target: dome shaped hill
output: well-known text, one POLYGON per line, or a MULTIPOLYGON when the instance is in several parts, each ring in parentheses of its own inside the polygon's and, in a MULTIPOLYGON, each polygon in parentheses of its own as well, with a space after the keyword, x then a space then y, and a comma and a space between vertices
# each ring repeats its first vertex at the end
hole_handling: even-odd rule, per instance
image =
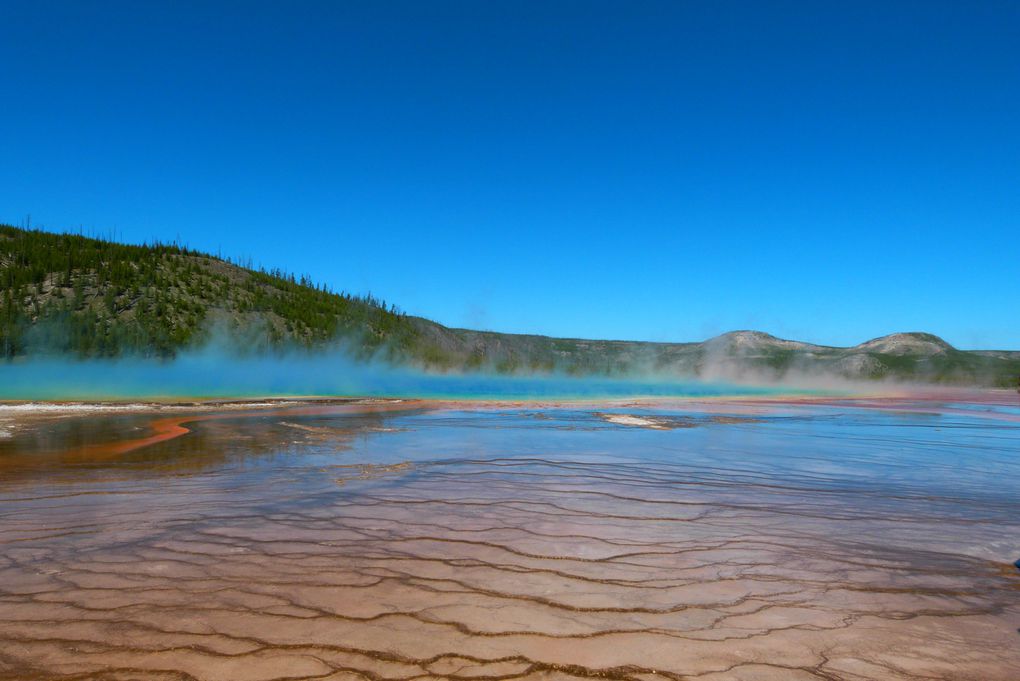
POLYGON ((778 350, 811 350, 820 348, 811 344, 795 341, 781 339, 764 332, 747 330, 743 330, 725 333, 705 341, 704 346, 711 350, 725 350, 732 353, 744 355, 765 353, 778 350))
POLYGON ((934 356, 948 354, 957 350, 945 340, 932 334, 916 332, 896 333, 870 340, 855 347, 854 350, 900 356, 905 355, 934 356))

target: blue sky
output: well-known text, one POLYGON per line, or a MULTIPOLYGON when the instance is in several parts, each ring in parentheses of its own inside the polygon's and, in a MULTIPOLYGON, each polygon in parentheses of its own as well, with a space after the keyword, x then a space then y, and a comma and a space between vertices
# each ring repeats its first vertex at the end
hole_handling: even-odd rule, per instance
POLYGON ((0 2, 0 85, 6 101, 0 112, 0 220, 107 234, 134 242, 161 238, 305 274, 339 289, 373 293, 409 311, 452 325, 567 336, 696 341, 730 329, 754 328, 789 337, 842 346, 898 330, 931 330, 961 347, 1020 348, 1020 4, 1013 2, 616 2, 124 2, 0 2))

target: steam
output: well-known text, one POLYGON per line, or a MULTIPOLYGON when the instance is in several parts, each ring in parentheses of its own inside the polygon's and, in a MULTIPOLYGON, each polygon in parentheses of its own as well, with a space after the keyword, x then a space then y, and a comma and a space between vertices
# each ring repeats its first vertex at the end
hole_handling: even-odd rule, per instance
POLYGON ((438 371, 427 366, 395 363, 389 348, 380 348, 374 357, 363 357, 364 344, 353 336, 322 350, 291 349, 274 351, 258 342, 257 326, 252 338, 239 337, 236 330, 213 326, 205 345, 187 350, 172 360, 141 358, 75 360, 59 354, 32 353, 25 358, 0 363, 0 400, 100 400, 348 396, 453 399, 595 399, 606 398, 744 396, 799 393, 857 394, 910 390, 920 385, 901 381, 857 378, 866 368, 847 363, 867 356, 852 356, 833 361, 819 356, 804 344, 772 338, 771 343, 787 344, 799 350, 778 367, 761 363, 754 336, 722 336, 664 357, 649 346, 623 357, 605 358, 604 366, 590 367, 605 374, 577 376, 572 366, 543 372, 507 374, 490 365, 470 371, 438 371))
POLYGON ((271 396, 356 396, 497 399, 594 399, 599 398, 758 395, 779 392, 778 386, 741 385, 727 380, 705 381, 650 374, 625 377, 576 377, 557 372, 531 375, 508 375, 487 371, 460 373, 437 373, 410 366, 395 366, 379 360, 359 361, 338 350, 326 353, 291 352, 272 355, 241 355, 218 346, 208 346, 167 361, 148 359, 80 360, 52 357, 37 357, 0 364, 0 400, 82 400, 184 398, 249 398, 271 396))

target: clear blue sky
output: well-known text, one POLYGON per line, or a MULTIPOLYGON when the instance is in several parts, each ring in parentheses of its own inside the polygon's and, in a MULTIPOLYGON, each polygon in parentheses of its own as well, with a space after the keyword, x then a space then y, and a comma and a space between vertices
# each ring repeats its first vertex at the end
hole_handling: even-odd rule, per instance
POLYGON ((928 330, 962 347, 1020 348, 1020 3, 1014 2, 381 2, 0 2, 0 92, 0 220, 110 234, 135 242, 160 237, 306 274, 340 289, 372 293, 445 324, 569 336, 695 341, 728 329, 751 328, 822 343, 851 344, 897 330, 928 330))

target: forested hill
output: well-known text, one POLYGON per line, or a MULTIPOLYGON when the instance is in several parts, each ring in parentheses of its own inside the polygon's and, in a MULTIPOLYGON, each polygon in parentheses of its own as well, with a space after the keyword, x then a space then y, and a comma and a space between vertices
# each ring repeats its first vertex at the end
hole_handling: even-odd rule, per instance
POLYGON ((407 341, 415 329, 407 317, 373 299, 334 292, 278 271, 254 270, 176 245, 128 245, 71 234, 55 234, 0 225, 0 354, 7 357, 44 353, 68 354, 83 357, 149 356, 170 357, 184 348, 205 343, 216 332, 238 341, 238 349, 261 351, 286 345, 315 346, 353 332, 366 347, 376 348, 385 340, 407 341))
POLYGON ((37 354, 85 358, 132 356, 166 358, 213 341, 242 354, 340 346, 357 358, 370 357, 438 369, 484 369, 504 372, 557 370, 577 374, 623 375, 632 373, 729 379, 771 379, 809 375, 836 375, 854 379, 886 378, 1013 387, 1020 372, 1020 351, 960 351, 933 335, 921 333, 894 334, 847 348, 827 347, 780 339, 757 331, 732 332, 701 343, 654 343, 569 339, 454 329, 404 313, 373 298, 333 291, 284 272, 255 269, 174 244, 129 245, 71 234, 60 234, 0 225, 0 357, 9 360, 37 354))

